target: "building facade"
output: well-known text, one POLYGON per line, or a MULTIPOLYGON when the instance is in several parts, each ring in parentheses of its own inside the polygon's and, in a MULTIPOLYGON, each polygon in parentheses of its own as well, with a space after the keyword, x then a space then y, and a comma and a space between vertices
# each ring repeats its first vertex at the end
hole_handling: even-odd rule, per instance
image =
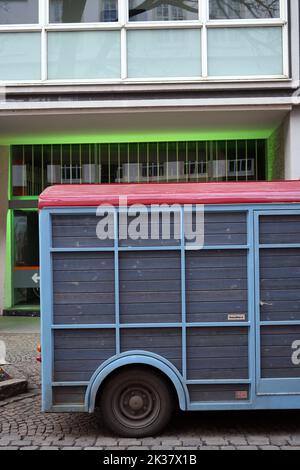
POLYGON ((39 312, 38 196, 43 189, 52 184, 78 184, 87 183, 247 181, 260 180, 300 179, 300 174, 299 23, 299 0, 0 0, 0 295, 0 310, 9 313, 31 314, 39 312))

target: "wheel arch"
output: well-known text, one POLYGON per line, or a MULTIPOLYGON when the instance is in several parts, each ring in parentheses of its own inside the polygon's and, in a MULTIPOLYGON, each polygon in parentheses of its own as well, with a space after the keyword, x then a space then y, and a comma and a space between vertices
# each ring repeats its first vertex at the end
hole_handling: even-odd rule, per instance
POLYGON ((177 397, 179 406, 182 411, 188 410, 188 392, 181 376, 176 368, 167 360, 157 355, 150 354, 146 352, 137 351, 137 352, 126 353, 120 356, 116 356, 99 367, 92 377, 87 390, 85 400, 85 409, 90 413, 94 412, 98 392, 106 379, 116 371, 127 366, 141 365, 148 366, 161 372, 173 386, 177 397))

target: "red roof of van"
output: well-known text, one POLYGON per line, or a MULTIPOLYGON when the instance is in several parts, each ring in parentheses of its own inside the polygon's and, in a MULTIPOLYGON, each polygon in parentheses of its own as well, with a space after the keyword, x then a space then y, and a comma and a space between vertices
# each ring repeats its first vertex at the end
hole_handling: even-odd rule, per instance
POLYGON ((300 181, 283 181, 279 182, 248 182, 192 183, 140 184, 113 184, 91 185, 59 185, 47 188, 41 195, 39 199, 39 208, 72 207, 97 207, 102 204, 117 206, 124 205, 124 199, 120 201, 120 197, 127 197, 127 205, 140 204, 148 205, 153 204, 243 204, 270 203, 300 203, 300 181))

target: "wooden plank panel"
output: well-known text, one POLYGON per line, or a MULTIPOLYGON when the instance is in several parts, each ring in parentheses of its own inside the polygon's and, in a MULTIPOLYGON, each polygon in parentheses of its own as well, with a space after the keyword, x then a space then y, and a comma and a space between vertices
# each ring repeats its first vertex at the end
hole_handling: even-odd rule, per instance
POLYGON ((265 244, 284 244, 300 243, 300 215, 277 215, 269 216, 270 215, 260 217, 260 243, 265 244))
POLYGON ((261 370, 263 378, 281 378, 300 377, 300 366, 293 363, 293 355, 295 351, 293 347, 294 342, 300 340, 300 326, 281 326, 267 326, 261 328, 261 370))
POLYGON ((214 250, 208 253, 203 251, 198 251, 187 253, 186 262, 187 267, 186 274, 187 302, 187 317, 189 322, 222 321, 227 321, 233 315, 244 315, 246 321, 248 317, 247 270, 247 255, 246 251, 237 251, 223 252, 218 250, 214 250), (200 269, 200 276, 197 278, 200 269), (227 277, 227 270, 229 274, 227 277))
POLYGON ((279 320, 283 321, 300 319, 300 299, 299 295, 300 285, 300 249, 294 249, 286 250, 279 249, 273 250, 270 257, 269 250, 261 250, 260 255, 260 281, 261 319, 264 321, 274 321, 279 320), (285 257, 282 251, 289 254, 285 257), (298 260, 298 266, 294 261, 298 260))
POLYGON ((181 371, 182 361, 182 354, 181 343, 182 345, 181 329, 171 329, 165 328, 161 329, 157 328, 158 329, 146 329, 122 330, 121 335, 121 348, 122 352, 133 350, 139 350, 152 352, 167 359, 177 367, 179 371, 181 371))
POLYGON ((115 330, 57 330, 54 334, 54 381, 68 381, 71 373, 74 381, 89 380, 97 368, 106 360, 115 354, 115 330))
MULTIPOLYGON (((247 232, 246 213, 233 212, 213 213, 206 212, 204 215, 204 232, 205 244, 206 246, 219 245, 243 245, 247 244, 247 232)), ((196 217, 194 213, 192 218, 194 228, 196 221, 196 217)))
POLYGON ((246 400, 249 396, 250 389, 248 385, 189 385, 188 388, 190 396, 190 400, 193 402, 216 402, 241 401, 241 399, 246 400))
POLYGON ((181 270, 180 253, 166 253, 162 254, 163 258, 158 265, 158 253, 153 252, 144 257, 145 253, 136 254, 128 253, 120 253, 120 310, 122 322, 138 322, 134 315, 138 315, 138 321, 155 323, 156 322, 179 322, 181 319, 181 270), (172 267, 172 279, 168 279, 170 264, 172 267), (170 263, 165 266, 165 261, 170 261, 170 263), (128 280, 128 272, 130 272, 130 280, 128 280), (163 315, 169 314, 168 318, 163 315), (128 269, 123 269, 125 265, 128 269))
POLYGON ((56 405, 84 405, 85 399, 86 387, 53 387, 53 404, 56 405))
POLYGON ((195 328, 187 330, 187 355, 188 379, 224 379, 228 378, 243 379, 248 378, 248 328, 195 328))
POLYGON ((114 241, 111 239, 99 240, 97 233, 97 227, 102 218, 95 215, 68 215, 63 214, 59 215, 52 216, 52 239, 53 247, 57 248, 100 247, 113 247, 114 241))

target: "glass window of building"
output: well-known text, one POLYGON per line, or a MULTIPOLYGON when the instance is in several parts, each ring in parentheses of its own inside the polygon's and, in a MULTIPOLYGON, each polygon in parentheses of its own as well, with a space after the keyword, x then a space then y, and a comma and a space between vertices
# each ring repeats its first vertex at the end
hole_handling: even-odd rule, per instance
POLYGON ((39 32, 0 32, 0 80, 39 80, 41 77, 41 49, 40 36, 39 32))
POLYGON ((261 19, 280 18, 280 0, 210 0, 210 19, 261 19))
POLYGON ((239 141, 232 140, 209 142, 204 141, 190 142, 154 142, 119 144, 95 144, 12 146, 12 179, 13 197, 37 197, 47 186, 59 184, 140 183, 189 182, 265 180, 266 144, 264 140, 247 140, 239 141))
POLYGON ((169 77, 201 77, 201 35, 200 30, 194 29, 162 29, 150 30, 133 30, 128 32, 128 76, 131 78, 139 78, 148 77, 152 78, 169 77))
POLYGON ((210 76, 254 76, 275 75, 279 76, 283 74, 282 41, 282 31, 280 27, 270 27, 266 28, 262 27, 248 28, 210 28, 208 31, 208 71, 210 76))
POLYGON ((0 25, 17 24, 35 24, 39 22, 39 0, 0 0, 0 25))
POLYGON ((198 0, 176 0, 178 1, 170 0, 159 1, 139 0, 129 0, 129 21, 185 21, 198 20, 199 10, 199 4, 198 0))
POLYGON ((34 210, 15 210, 13 216, 13 238, 14 242, 13 265, 13 302, 15 306, 28 305, 39 305, 39 252, 38 248, 39 244, 38 227, 38 212, 34 210))
POLYGON ((294 55, 289 53, 288 0, 87 0, 18 0, 0 1, 0 35, 0 80, 22 82, 30 81, 89 82, 155 82, 159 81, 196 82, 218 79, 228 81, 238 79, 277 80, 290 78, 292 68, 289 59, 293 60, 294 55), (42 10, 40 16, 38 5, 49 5, 49 16, 42 10), (14 23, 9 29, 4 25, 14 23), (25 25, 33 23, 27 30, 25 25))
POLYGON ((50 32, 48 36, 48 78, 53 79, 107 79, 120 78, 121 70, 121 56, 120 31, 59 31, 57 32, 50 32))
POLYGON ((49 15, 50 23, 85 23, 108 22, 114 22, 118 21, 118 0, 73 0, 50 0, 50 10, 49 15))

